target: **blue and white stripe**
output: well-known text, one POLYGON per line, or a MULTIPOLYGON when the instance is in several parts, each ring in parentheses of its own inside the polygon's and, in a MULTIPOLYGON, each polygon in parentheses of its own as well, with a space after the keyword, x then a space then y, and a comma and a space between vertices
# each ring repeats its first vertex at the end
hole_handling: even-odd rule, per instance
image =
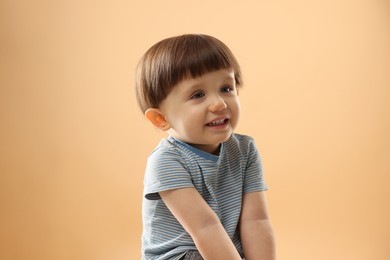
POLYGON ((162 140, 158 146, 148 158, 145 175, 143 209, 142 258, 147 260, 162 259, 178 259, 188 250, 196 250, 193 240, 167 208, 158 193, 162 191, 187 187, 195 187, 218 216, 222 224, 236 246, 238 251, 242 254, 242 249, 237 228, 241 211, 242 197, 243 193, 267 190, 267 186, 264 182, 261 161, 253 140, 251 137, 237 134, 233 134, 221 147, 220 156, 215 156, 195 148, 171 137, 162 140))

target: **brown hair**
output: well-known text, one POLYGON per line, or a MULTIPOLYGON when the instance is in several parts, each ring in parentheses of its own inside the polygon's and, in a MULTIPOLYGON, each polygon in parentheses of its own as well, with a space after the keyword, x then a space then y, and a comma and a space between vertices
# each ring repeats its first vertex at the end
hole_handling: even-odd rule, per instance
POLYGON ((184 35, 168 38, 161 41, 152 46, 142 57, 137 67, 136 74, 136 93, 137 101, 143 113, 149 108, 157 108, 160 104, 167 96, 173 87, 185 78, 190 77, 194 78, 201 76, 206 73, 221 69, 229 68, 233 68, 237 87, 242 84, 241 74, 239 64, 230 50, 223 42, 211 36, 199 34, 186 34, 184 35))

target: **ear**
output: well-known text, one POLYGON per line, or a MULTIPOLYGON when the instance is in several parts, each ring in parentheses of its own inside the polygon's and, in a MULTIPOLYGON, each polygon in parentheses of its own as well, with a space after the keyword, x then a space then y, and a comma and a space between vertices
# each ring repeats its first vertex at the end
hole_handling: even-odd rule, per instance
POLYGON ((169 124, 162 113, 160 109, 156 108, 150 108, 145 111, 145 116, 148 120, 151 123, 157 128, 163 131, 166 131, 170 129, 171 128, 169 124))

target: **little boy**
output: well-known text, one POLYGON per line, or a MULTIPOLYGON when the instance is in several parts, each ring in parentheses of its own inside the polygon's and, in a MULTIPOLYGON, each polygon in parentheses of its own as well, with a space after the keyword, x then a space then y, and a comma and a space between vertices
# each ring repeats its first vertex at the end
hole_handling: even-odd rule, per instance
POLYGON ((136 91, 138 104, 148 120, 157 128, 168 133, 168 137, 163 139, 148 158, 145 177, 143 213, 142 259, 179 259, 236 260, 241 259, 252 260, 269 260, 275 258, 273 232, 268 216, 264 192, 268 189, 264 182, 260 158, 252 138, 247 136, 234 133, 240 114, 240 105, 238 97, 238 89, 242 82, 239 64, 227 46, 219 40, 211 36, 187 34, 162 40, 150 48, 141 59, 138 65, 136 76, 136 91))

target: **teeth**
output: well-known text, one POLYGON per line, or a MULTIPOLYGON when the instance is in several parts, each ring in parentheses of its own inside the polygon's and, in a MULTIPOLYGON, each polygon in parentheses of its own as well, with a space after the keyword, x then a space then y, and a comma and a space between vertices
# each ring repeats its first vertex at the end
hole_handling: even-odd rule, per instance
POLYGON ((225 121, 226 120, 222 119, 220 120, 219 120, 208 123, 208 125, 213 126, 220 125, 224 123, 225 121))

